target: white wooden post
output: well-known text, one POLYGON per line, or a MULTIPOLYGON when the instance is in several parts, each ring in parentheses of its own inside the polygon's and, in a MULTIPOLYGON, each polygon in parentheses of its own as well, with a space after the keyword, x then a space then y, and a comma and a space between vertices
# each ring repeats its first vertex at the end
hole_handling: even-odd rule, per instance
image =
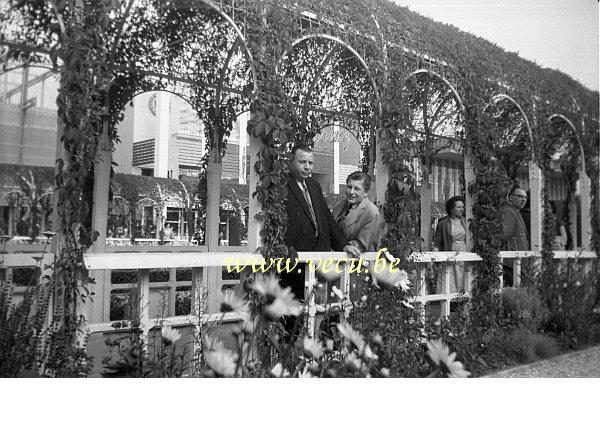
POLYGON ((577 230, 577 222, 579 218, 577 210, 577 206, 576 201, 577 198, 575 193, 571 193, 571 200, 569 204, 570 228, 571 233, 572 237, 573 250, 576 250, 579 243, 579 233, 577 230))
POLYGON ((192 270, 192 283, 191 287, 192 295, 192 308, 191 312, 196 318, 196 324, 194 328, 194 340, 193 344, 194 356, 195 358, 199 346, 200 348, 203 342, 198 342, 202 336, 203 322, 205 310, 205 296, 207 283, 206 274, 201 267, 194 267, 192 270))
POLYGON ((536 163, 531 162, 528 167, 530 190, 530 225, 531 231, 530 235, 531 243, 530 250, 538 252, 542 250, 542 237, 543 219, 544 213, 542 201, 543 177, 541 170, 536 163))
POLYGON ((262 243, 260 233, 261 227, 261 223, 255 219, 256 214, 261 211, 261 206, 259 201, 253 194, 257 186, 259 177, 254 168, 258 160, 258 155, 262 144, 261 140, 253 135, 250 135, 248 148, 250 159, 249 192, 249 205, 248 228, 248 250, 255 253, 262 243))
MULTIPOLYGON (((222 165, 218 147, 216 141, 209 151, 209 159, 207 169, 207 205, 206 228, 206 243, 209 252, 214 252, 218 251, 219 241, 219 225, 220 219, 219 215, 220 197, 220 182, 222 170, 222 165)), ((218 308, 218 299, 217 295, 220 290, 221 268, 213 266, 206 269, 208 280, 207 304, 209 312, 215 312, 218 308)))
MULTIPOLYGON (((339 142, 338 138, 334 136, 333 139, 333 194, 339 194, 340 176, 340 161, 339 142)), ((336 126, 333 127, 334 133, 337 132, 336 129, 340 129, 336 126)))
POLYGON ((316 309, 315 294, 314 292, 317 282, 315 271, 315 265, 310 263, 305 263, 305 304, 307 304, 308 311, 307 322, 307 330, 308 336, 314 338, 316 331, 316 309))
POLYGON ((132 311, 137 313, 140 320, 140 328, 142 331, 142 339, 147 352, 148 336, 151 324, 150 319, 150 296, 149 283, 150 269, 140 269, 138 273, 137 298, 139 302, 137 309, 132 311))
POLYGON ((521 258, 515 258, 513 262, 513 287, 519 287, 521 283, 521 258))
MULTIPOLYGON (((97 253, 106 252, 106 242, 108 211, 109 206, 108 202, 109 194, 110 176, 112 157, 112 146, 109 137, 108 123, 103 123, 103 129, 97 150, 94 168, 93 203, 92 212, 92 229, 98 231, 98 237, 91 247, 90 252, 97 253)), ((110 295, 110 270, 96 270, 90 271, 89 275, 96 283, 89 287, 94 294, 93 301, 86 301, 86 303, 78 303, 78 314, 82 314, 85 316, 87 323, 99 323, 103 321, 103 317, 104 311, 102 306, 106 303, 105 295, 110 295)))
POLYGON ((591 216, 591 180, 583 170, 580 174, 581 208, 581 248, 586 251, 591 249, 591 235, 592 231, 591 216))
MULTIPOLYGON (((425 177, 422 178, 420 190, 420 202, 421 232, 421 236, 424 240, 423 243, 422 250, 427 251, 431 250, 431 188, 430 175, 428 169, 425 172, 425 177)), ((425 168, 421 162, 421 169, 425 168)))
POLYGON ((349 299, 350 297, 351 287, 350 285, 351 283, 349 271, 349 262, 345 262, 343 265, 343 271, 340 277, 340 289, 343 294, 343 298, 341 299, 341 303, 344 312, 341 315, 341 321, 344 321, 348 319, 350 314, 351 308, 351 303, 349 299))

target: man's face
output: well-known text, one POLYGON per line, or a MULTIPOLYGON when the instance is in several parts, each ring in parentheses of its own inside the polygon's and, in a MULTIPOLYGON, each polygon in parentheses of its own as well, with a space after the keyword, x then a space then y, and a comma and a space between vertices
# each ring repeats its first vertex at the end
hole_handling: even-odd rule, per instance
POLYGON ((510 202, 511 202, 516 208, 521 209, 524 207, 527 200, 527 195, 525 191, 521 189, 516 189, 509 197, 510 202))
POLYGON ((305 180, 311 176, 312 171, 314 163, 314 156, 312 152, 307 152, 300 150, 296 150, 289 165, 291 173, 293 174, 296 179, 301 181, 305 180))

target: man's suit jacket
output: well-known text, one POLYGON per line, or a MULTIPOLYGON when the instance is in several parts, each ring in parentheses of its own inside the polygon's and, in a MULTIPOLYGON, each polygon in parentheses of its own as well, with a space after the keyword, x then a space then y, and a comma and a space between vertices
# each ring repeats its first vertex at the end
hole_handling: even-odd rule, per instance
POLYGON ((503 237, 503 249, 510 251, 525 251, 529 250, 528 233, 523 219, 518 209, 508 202, 502 209, 503 237))
MULTIPOLYGON (((287 182, 287 192, 286 209, 288 220, 288 228, 286 234, 286 245, 292 247, 297 251, 342 251, 347 242, 327 206, 320 185, 310 177, 305 181, 310 194, 313 207, 318 223, 318 231, 315 230, 309 208, 303 193, 293 175, 289 175, 287 182)), ((304 299, 304 265, 300 265, 299 270, 294 270, 290 273, 282 273, 280 283, 283 287, 290 286, 295 297, 299 299, 304 299)))
POLYGON ((340 229, 345 237, 350 241, 359 241, 362 245, 361 251, 375 251, 380 237, 383 221, 376 205, 371 202, 368 198, 365 198, 356 206, 340 221, 340 216, 346 212, 348 205, 346 198, 342 200, 334 206, 333 214, 334 218, 339 222, 340 229))
POLYGON ((318 182, 309 177, 305 182, 310 194, 313 207, 318 223, 317 231, 311 217, 309 206, 301 189, 293 176, 289 175, 287 183, 287 194, 286 209, 288 220, 288 227, 286 235, 286 244, 293 247, 298 251, 342 251, 346 244, 346 240, 333 217, 323 196, 322 190, 318 182))

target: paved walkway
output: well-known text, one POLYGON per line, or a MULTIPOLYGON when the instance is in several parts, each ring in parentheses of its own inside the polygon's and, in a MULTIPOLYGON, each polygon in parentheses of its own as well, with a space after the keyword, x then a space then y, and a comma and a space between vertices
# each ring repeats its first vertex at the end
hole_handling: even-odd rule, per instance
POLYGON ((589 348, 588 349, 567 354, 530 364, 502 371, 488 376, 494 378, 564 378, 571 377, 576 378, 591 377, 600 378, 600 346, 589 348))

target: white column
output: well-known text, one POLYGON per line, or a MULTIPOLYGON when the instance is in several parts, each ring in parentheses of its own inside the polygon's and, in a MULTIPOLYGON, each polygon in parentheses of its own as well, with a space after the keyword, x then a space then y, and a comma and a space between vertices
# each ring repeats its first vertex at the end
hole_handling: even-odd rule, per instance
POLYGON ((542 201, 543 177, 541 170, 536 163, 529 163, 528 167, 530 192, 530 236, 531 242, 530 251, 542 251, 542 245, 543 219, 544 213, 542 201))
POLYGON ((166 178, 168 173, 168 153, 170 134, 170 94, 161 90, 157 95, 156 115, 158 123, 156 127, 155 136, 154 169, 154 176, 166 178))
POLYGON ((238 117, 239 123, 239 144, 238 167, 238 183, 241 185, 246 185, 247 183, 246 175, 247 171, 246 164, 246 159, 248 142, 247 125, 248 120, 249 112, 244 112, 238 117))
MULTIPOLYGON (((220 197, 220 183, 222 171, 222 165, 218 147, 211 147, 207 168, 207 202, 206 231, 205 238, 209 253, 218 251, 219 243, 219 223, 220 219, 219 215, 220 197)), ((209 267, 206 271, 208 283, 207 302, 208 313, 218 312, 218 298, 217 293, 220 292, 221 272, 221 267, 209 267)))
POLYGON ((581 197, 581 245, 583 250, 591 250, 591 235, 592 231, 591 222, 591 181, 585 172, 582 171, 580 177, 581 197))
MULTIPOLYGON (((110 176, 112 156, 112 148, 110 140, 108 136, 108 124, 104 123, 102 133, 96 155, 96 161, 94 171, 93 206, 92 213, 92 229, 98 231, 98 237, 91 247, 90 252, 98 253, 106 252, 106 238, 109 203, 108 204, 110 176)), ((103 306, 106 302, 105 295, 110 295, 110 270, 96 270, 89 273, 90 277, 94 278, 95 284, 89 287, 94 293, 94 301, 86 301, 86 303, 78 303, 78 314, 84 315, 88 323, 98 323, 103 321, 104 313, 103 306)))
POLYGON ((571 200, 569 204, 570 228, 571 233, 572 237, 573 250, 576 250, 578 245, 579 234, 577 230, 577 222, 579 217, 577 211, 577 197, 575 193, 571 193, 571 200))
MULTIPOLYGON (((249 204, 248 227, 248 251, 255 252, 261 245, 261 238, 259 234, 261 229, 261 225, 255 218, 256 214, 261 211, 261 205, 257 198, 252 195, 256 189, 258 181, 258 174, 255 172, 254 167, 258 159, 258 154, 262 145, 261 139, 251 135, 249 138, 249 144, 248 149, 250 158, 249 189, 249 204)), ((246 126, 242 129, 246 132, 246 126)))
POLYGON ((431 248, 430 242, 431 238, 431 188, 430 175, 428 169, 421 164, 421 168, 424 172, 421 182, 420 197, 421 236, 424 240, 422 249, 428 252, 431 248))
MULTIPOLYGON (((340 176, 340 156, 339 145, 339 141, 334 135, 333 144, 333 174, 334 172, 333 179, 333 194, 339 194, 340 176)), ((334 127, 334 129, 338 127, 334 127)))

